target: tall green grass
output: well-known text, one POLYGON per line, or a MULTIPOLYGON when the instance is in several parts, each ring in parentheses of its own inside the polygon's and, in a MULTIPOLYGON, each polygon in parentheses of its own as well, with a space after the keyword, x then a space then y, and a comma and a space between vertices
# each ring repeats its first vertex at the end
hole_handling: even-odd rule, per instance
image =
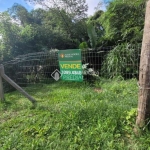
POLYGON ((149 149, 150 141, 149 131, 137 138, 134 136, 133 129, 135 123, 137 103, 137 96, 138 90, 136 82, 136 79, 123 81, 119 80, 102 80, 91 87, 84 83, 64 82, 58 82, 51 84, 36 85, 24 89, 30 93, 38 102, 37 108, 33 109, 29 101, 17 92, 13 92, 6 94, 6 102, 0 104, 0 146, 0 150, 67 150, 118 150, 126 149, 130 150, 144 150, 149 149))
POLYGON ((109 78, 113 78, 117 76, 121 76, 125 78, 134 78, 138 76, 139 63, 140 57, 139 58, 140 50, 141 45, 137 44, 138 45, 128 44, 130 43, 126 43, 124 44, 118 45, 106 55, 103 63, 102 66, 101 72, 102 76, 109 78))

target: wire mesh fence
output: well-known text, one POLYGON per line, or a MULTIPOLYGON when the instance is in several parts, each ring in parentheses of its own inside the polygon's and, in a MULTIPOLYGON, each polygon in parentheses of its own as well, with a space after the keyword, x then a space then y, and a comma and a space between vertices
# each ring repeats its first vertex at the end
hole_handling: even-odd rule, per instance
MULTIPOLYGON (((95 81, 99 81, 102 78, 113 78, 119 76, 123 78, 123 79, 138 78, 138 72, 139 68, 140 56, 141 45, 139 44, 135 45, 127 44, 125 45, 120 45, 113 47, 103 47, 96 50, 90 49, 88 49, 82 50, 82 61, 83 79, 85 82, 89 82, 94 83, 95 81)), ((55 50, 51 50, 48 52, 44 52, 32 53, 16 57, 15 59, 8 62, 3 63, 5 70, 6 75, 7 75, 14 81, 19 85, 22 87, 27 86, 33 84, 43 84, 47 83, 56 82, 51 75, 56 69, 60 70, 59 66, 58 55, 58 50, 54 49, 55 50)), ((13 90, 13 89, 10 85, 5 82, 4 83, 4 90, 5 92, 13 90)))

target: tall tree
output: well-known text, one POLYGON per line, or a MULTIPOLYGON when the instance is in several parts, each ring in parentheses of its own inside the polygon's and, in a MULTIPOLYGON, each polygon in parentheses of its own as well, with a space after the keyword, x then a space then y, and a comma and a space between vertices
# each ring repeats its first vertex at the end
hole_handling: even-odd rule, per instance
POLYGON ((89 35, 90 40, 90 44, 94 45, 93 44, 95 45, 93 46, 92 47, 94 48, 98 46, 100 46, 101 44, 100 42, 100 45, 99 45, 99 41, 98 40, 102 38, 104 31, 101 23, 100 20, 101 17, 104 12, 101 10, 99 10, 95 12, 94 15, 89 17, 87 23, 88 37, 89 35), (94 38, 91 38, 92 37, 94 38))
POLYGON ((14 53, 14 52, 17 48, 16 46, 16 42, 18 42, 20 38, 19 35, 20 29, 19 27, 9 15, 7 12, 2 12, 4 13, 0 13, 0 36, 1 34, 0 50, 2 55, 1 59, 7 60, 13 57, 14 53))
POLYGON ((8 9, 9 13, 13 19, 20 22, 22 26, 26 26, 25 25, 30 23, 32 21, 31 18, 30 14, 25 7, 17 3, 15 3, 9 10, 8 9))
POLYGON ((35 5, 38 4, 39 4, 45 8, 45 9, 56 8, 60 10, 62 10, 62 9, 66 11, 66 13, 70 15, 73 21, 74 19, 74 21, 79 20, 84 18, 88 15, 86 13, 88 9, 88 5, 87 5, 85 0, 46 0, 48 1, 42 0, 25 0, 35 5))
POLYGON ((88 7, 85 0, 46 0, 48 1, 42 0, 26 0, 34 5, 38 4, 42 6, 43 6, 44 9, 48 11, 53 11, 53 16, 51 16, 52 20, 56 19, 59 24, 59 26, 62 26, 65 30, 63 31, 67 31, 68 36, 70 37, 74 42, 75 38, 79 38, 80 42, 82 39, 87 37, 86 27, 85 18, 87 18, 87 16, 86 12, 88 9, 88 7))
POLYGON ((141 42, 143 31, 144 23, 144 19, 145 6, 144 8, 145 0, 140 0, 135 2, 128 0, 114 0, 108 5, 107 10, 105 13, 103 13, 101 18, 100 21, 105 31, 105 33, 103 39, 108 45, 108 43, 114 45, 115 45, 121 42, 129 42, 136 43, 141 42))

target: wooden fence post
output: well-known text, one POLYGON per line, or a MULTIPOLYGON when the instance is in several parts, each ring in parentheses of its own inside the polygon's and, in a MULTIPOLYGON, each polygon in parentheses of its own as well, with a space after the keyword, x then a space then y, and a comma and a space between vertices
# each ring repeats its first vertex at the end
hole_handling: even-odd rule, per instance
POLYGON ((26 97, 34 104, 36 103, 36 100, 32 97, 26 92, 18 85, 5 74, 3 65, 0 65, 1 70, 0 75, 0 76, 15 88, 19 91, 26 97))
POLYGON ((2 75, 4 72, 2 65, 0 65, 0 101, 4 101, 4 94, 3 85, 1 73, 2 75))
MULTIPOLYGON (((146 8, 145 19, 145 23, 143 37, 142 46, 140 62, 140 67, 139 84, 139 91, 138 108, 138 115, 136 121, 136 126, 140 128, 143 128, 147 123, 147 122, 150 118, 150 0, 148 0, 147 3, 146 8)), ((135 127, 135 132, 139 132, 136 129, 135 127)))

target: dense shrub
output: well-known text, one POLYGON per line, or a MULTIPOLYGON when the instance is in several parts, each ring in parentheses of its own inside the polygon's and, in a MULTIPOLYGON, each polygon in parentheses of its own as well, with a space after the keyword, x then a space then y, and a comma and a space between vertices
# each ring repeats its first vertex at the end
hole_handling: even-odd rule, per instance
POLYGON ((121 77, 128 78, 137 77, 138 75, 138 69, 140 57, 139 58, 140 50, 140 44, 136 45, 132 45, 132 44, 125 43, 117 46, 107 54, 103 62, 103 65, 101 69, 101 75, 106 77, 111 78, 118 76, 123 76, 121 77))

